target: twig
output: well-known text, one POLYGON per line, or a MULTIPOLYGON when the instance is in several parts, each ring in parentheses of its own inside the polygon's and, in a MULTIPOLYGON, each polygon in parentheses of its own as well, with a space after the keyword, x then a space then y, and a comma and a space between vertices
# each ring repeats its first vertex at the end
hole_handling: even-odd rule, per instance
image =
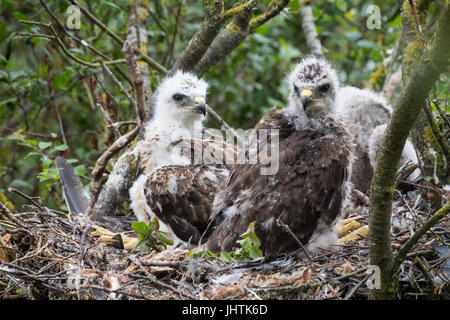
POLYGON ((102 68, 118 87, 120 90, 130 102, 130 103, 135 110, 138 108, 136 102, 133 98, 124 87, 121 82, 117 79, 107 65, 103 63, 101 63, 102 68))
POLYGON ((113 125, 113 122, 101 104, 97 103, 97 106, 99 110, 100 110, 102 114, 109 124, 107 127, 112 128, 118 137, 122 136, 121 135, 121 134, 117 127, 113 125))
POLYGON ((277 221, 277 225, 282 227, 292 236, 299 246, 303 251, 309 261, 310 264, 314 263, 313 262, 311 258, 306 249, 298 238, 290 229, 288 225, 283 222, 282 222, 280 218, 277 218, 276 223, 277 221))
POLYGON ((198 298, 190 294, 184 292, 175 288, 174 287, 156 279, 151 273, 144 268, 140 262, 135 259, 131 257, 128 257, 129 261, 138 266, 146 275, 146 277, 131 274, 130 276, 145 279, 159 286, 170 290, 178 294, 181 294, 188 298, 192 300, 198 300, 198 298))
POLYGON ((417 266, 424 276, 430 288, 432 294, 433 294, 435 285, 433 280, 426 267, 423 261, 420 257, 415 257, 414 260, 414 264, 417 266))
POLYGON ((440 209, 418 229, 400 249, 397 254, 394 260, 394 270, 398 270, 399 267, 405 258, 410 249, 415 245, 422 236, 424 234, 432 227, 441 219, 445 217, 450 211, 450 201, 440 209))
POLYGON ((431 129, 436 140, 441 148, 441 149, 444 154, 447 164, 448 166, 450 163, 450 149, 447 142, 443 136, 442 133, 439 128, 436 124, 433 117, 431 105, 430 107, 429 102, 428 100, 423 106, 425 113, 431 129))
POLYGON ((350 292, 345 296, 344 300, 349 300, 356 292, 361 286, 362 284, 366 282, 371 275, 372 274, 367 274, 362 280, 358 282, 356 286, 354 286, 350 292))
POLYGON ((135 94, 136 108, 137 106, 136 112, 138 116, 138 120, 143 123, 145 116, 145 94, 143 85, 144 83, 142 76, 138 68, 136 59, 134 58, 134 54, 132 50, 132 46, 129 41, 125 41, 123 45, 123 51, 125 58, 127 62, 129 72, 131 76, 131 80, 133 84, 135 94))
POLYGON ((36 202, 30 197, 18 190, 14 188, 8 188, 8 191, 11 192, 15 193, 26 199, 42 211, 46 210, 44 209, 46 208, 36 202))
POLYGON ((107 128, 119 128, 123 126, 132 125, 136 126, 137 124, 137 122, 135 121, 123 121, 119 122, 112 123, 109 125, 107 125, 107 128))

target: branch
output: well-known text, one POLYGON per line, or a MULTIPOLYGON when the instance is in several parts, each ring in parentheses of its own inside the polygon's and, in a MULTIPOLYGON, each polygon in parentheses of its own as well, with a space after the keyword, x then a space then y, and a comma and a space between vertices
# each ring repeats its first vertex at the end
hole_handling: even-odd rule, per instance
POLYGON ((440 73, 448 68, 450 55, 450 37, 447 36, 450 29, 450 4, 448 0, 439 19, 434 39, 428 47, 429 51, 424 52, 414 69, 396 103, 392 117, 387 129, 377 156, 376 166, 371 188, 369 223, 369 254, 372 264, 378 265, 381 269, 381 288, 373 292, 375 298, 391 298, 395 297, 397 278, 392 251, 390 235, 390 226, 392 210, 392 204, 397 167, 408 134, 421 110, 423 104, 435 82, 439 79, 440 73))
POLYGON ((302 26, 303 32, 305 36, 307 46, 311 52, 313 54, 319 58, 324 58, 324 55, 322 51, 322 46, 318 36, 312 12, 311 1, 309 0, 304 0, 306 1, 299 0, 300 4, 300 14, 302 18, 302 26))
POLYGON ((440 209, 419 228, 408 240, 400 249, 397 254, 394 261, 394 270, 398 270, 401 264, 406 257, 408 253, 411 249, 426 232, 432 227, 440 220, 446 216, 450 211, 450 203, 448 203, 440 209))
POLYGON ((188 45, 177 60, 171 70, 171 73, 179 69, 186 71, 188 71, 192 69, 202 57, 219 32, 224 21, 224 17, 223 13, 224 9, 224 5, 222 0, 204 0, 204 4, 206 11, 206 15, 199 29, 190 40, 188 45))
POLYGON ((196 75, 201 75, 207 71, 213 66, 224 58, 247 38, 247 36, 254 32, 256 28, 262 25, 269 20, 280 13, 285 7, 288 4, 289 0, 284 0, 280 1, 273 0, 269 4, 265 12, 255 18, 251 18, 252 10, 254 6, 254 3, 250 3, 237 14, 227 26, 223 34, 215 39, 210 46, 202 58, 192 70, 196 75))
POLYGON ((450 151, 449 146, 445 138, 436 123, 433 116, 432 109, 428 102, 423 105, 423 107, 432 132, 445 157, 447 165, 449 165, 450 163, 450 151))
POLYGON ((145 102, 144 81, 139 69, 136 61, 134 57, 133 50, 129 41, 125 41, 123 45, 123 49, 124 55, 126 60, 133 85, 135 94, 135 98, 137 110, 136 111, 138 116, 138 120, 143 122, 145 117, 145 102))

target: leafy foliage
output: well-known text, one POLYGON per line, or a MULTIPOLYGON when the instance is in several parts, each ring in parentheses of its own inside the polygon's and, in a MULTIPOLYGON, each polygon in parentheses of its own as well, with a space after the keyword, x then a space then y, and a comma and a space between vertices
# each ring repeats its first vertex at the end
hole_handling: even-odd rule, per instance
POLYGON ((246 232, 239 236, 243 239, 236 241, 242 247, 237 249, 232 252, 222 251, 218 257, 216 254, 208 250, 198 249, 194 249, 189 252, 186 257, 188 258, 205 259, 219 259, 226 263, 237 262, 246 262, 263 258, 263 254, 259 247, 261 243, 257 236, 255 232, 254 226, 254 222, 251 222, 246 232))
POLYGON ((143 251, 149 252, 153 250, 158 252, 165 248, 165 246, 174 244, 174 241, 168 237, 165 233, 159 230, 159 221, 155 218, 148 223, 142 222, 133 222, 132 227, 137 234, 138 232, 138 243, 136 247, 143 251))

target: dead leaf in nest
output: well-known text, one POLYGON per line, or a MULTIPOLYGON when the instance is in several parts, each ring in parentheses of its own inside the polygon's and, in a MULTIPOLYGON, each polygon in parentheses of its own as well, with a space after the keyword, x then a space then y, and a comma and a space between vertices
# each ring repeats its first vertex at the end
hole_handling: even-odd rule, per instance
MULTIPOLYGON (((9 252, 8 252, 9 250, 5 248, 0 248, 0 260, 8 263, 12 261, 9 252)), ((11 234, 5 234, 0 237, 0 245, 5 246, 10 246, 10 244, 11 234)))
POLYGON ((124 272, 125 274, 130 273, 132 273, 136 268, 137 267, 133 264, 131 264, 124 272))
POLYGON ((233 286, 231 287, 219 287, 212 291, 204 292, 202 294, 205 298, 213 300, 222 300, 226 298, 226 297, 233 296, 238 294, 243 290, 241 287, 237 286, 233 286))
POLYGON ((0 248, 0 260, 8 263, 11 261, 8 254, 6 249, 4 249, 0 248))
POLYGON ((345 263, 340 266, 342 269, 342 273, 340 274, 344 275, 347 275, 353 272, 354 272, 355 269, 354 268, 349 261, 345 263))
POLYGON ((300 280, 300 283, 304 283, 308 281, 309 279, 310 281, 310 275, 309 268, 307 268, 303 273, 300 280))

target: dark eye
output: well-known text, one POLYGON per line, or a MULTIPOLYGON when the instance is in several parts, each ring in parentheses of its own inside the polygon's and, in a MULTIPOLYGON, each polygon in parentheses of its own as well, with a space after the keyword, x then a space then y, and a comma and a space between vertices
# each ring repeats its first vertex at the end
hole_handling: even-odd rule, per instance
POLYGON ((183 100, 183 96, 180 94, 177 94, 173 95, 173 100, 178 101, 179 101, 183 100))
POLYGON ((330 88, 330 84, 329 83, 325 83, 327 84, 324 84, 320 86, 319 85, 318 91, 319 89, 319 92, 323 93, 327 92, 330 88))
POLYGON ((298 87, 294 85, 294 90, 297 96, 300 96, 300 93, 298 87))

